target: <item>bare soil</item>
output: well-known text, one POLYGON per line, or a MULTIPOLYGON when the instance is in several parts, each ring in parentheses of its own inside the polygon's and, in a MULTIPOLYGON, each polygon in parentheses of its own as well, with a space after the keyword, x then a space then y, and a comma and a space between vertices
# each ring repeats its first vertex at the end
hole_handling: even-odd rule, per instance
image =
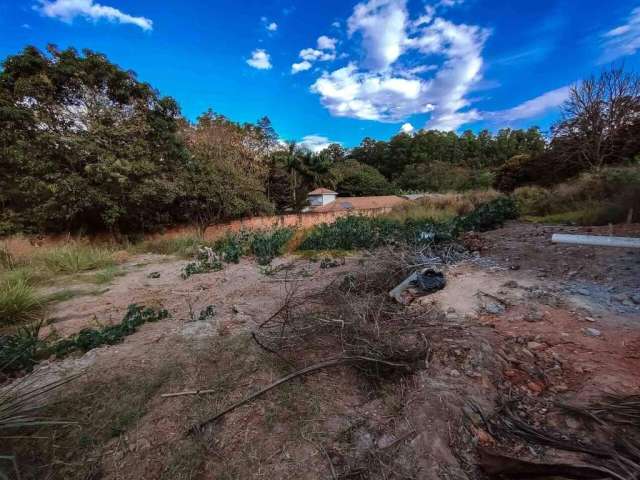
MULTIPOLYGON (((291 366, 256 345, 249 333, 279 309, 292 280, 307 293, 319 292, 330 283, 377 260, 375 255, 348 257, 344 265, 324 269, 317 263, 290 256, 273 262, 283 267, 276 275, 265 275, 251 259, 227 266, 223 271, 180 278, 184 261, 150 254, 132 258, 123 266, 127 275, 116 278, 103 295, 77 297, 56 305, 46 334, 68 335, 88 326, 119 321, 130 303, 164 306, 172 318, 144 326, 120 345, 96 349, 80 357, 46 362, 37 368, 37 374, 49 380, 83 369, 86 374, 63 391, 50 413, 81 422, 40 439, 15 444, 25 478, 185 479, 454 478, 485 478, 478 464, 477 447, 486 447, 537 461, 573 458, 549 448, 529 447, 489 434, 484 417, 497 413, 505 397, 514 400, 521 414, 536 424, 567 429, 574 424, 553 408, 558 402, 583 403, 607 393, 638 394, 640 383, 640 252, 600 247, 558 246, 550 243, 552 232, 640 235, 640 225, 605 228, 573 228, 514 223, 475 238, 476 257, 445 268, 446 288, 417 300, 407 310, 430 315, 441 310, 441 323, 423 333, 430 346, 430 354, 417 374, 374 386, 348 367, 340 367, 291 382, 238 409, 200 435, 187 435, 189 427, 291 371, 291 366), (213 394, 163 398, 163 393, 205 388, 217 390, 213 394), (198 322, 199 311, 214 304, 215 318, 198 322)), ((301 358, 298 367, 308 364, 311 358, 301 358)))

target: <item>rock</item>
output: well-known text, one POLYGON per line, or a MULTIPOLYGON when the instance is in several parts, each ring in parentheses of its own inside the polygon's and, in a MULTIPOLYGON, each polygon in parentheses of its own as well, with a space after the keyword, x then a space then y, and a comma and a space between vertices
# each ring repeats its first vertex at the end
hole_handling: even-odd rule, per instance
POLYGON ((504 313, 506 309, 503 305, 496 303, 492 303, 485 305, 484 310, 488 313, 495 315, 500 315, 504 313))
POLYGON ((536 350, 540 350, 546 348, 546 345, 538 342, 532 341, 527 343, 527 348, 534 351, 536 350))
POLYGON ((510 280, 506 282, 501 286, 508 288, 518 288, 519 286, 519 284, 514 280, 510 280))
POLYGON ((575 293, 585 296, 589 296, 590 294, 589 290, 588 290, 584 288, 579 288, 575 290, 575 293))
POLYGON ((623 302, 628 299, 628 296, 625 294, 616 294, 612 296, 612 299, 617 301, 619 302, 623 302))
POLYGON ((584 319, 585 321, 593 323, 597 321, 592 317, 585 317, 584 319))
POLYGON ((461 374, 458 370, 454 369, 453 369, 449 371, 449 375, 452 377, 456 378, 461 376, 461 374))
POLYGON ((630 296, 631 301, 637 305, 640 305, 640 294, 635 294, 630 296))
POLYGON ((447 310, 447 313, 456 313, 456 312, 455 308, 451 307, 450 306, 447 310))
POLYGON ((597 329, 593 328, 585 328, 583 331, 586 336, 593 337, 597 337, 601 336, 602 332, 597 329))
POLYGON ((542 320, 544 316, 543 312, 535 308, 531 308, 524 317, 524 320, 528 322, 537 322, 542 320))

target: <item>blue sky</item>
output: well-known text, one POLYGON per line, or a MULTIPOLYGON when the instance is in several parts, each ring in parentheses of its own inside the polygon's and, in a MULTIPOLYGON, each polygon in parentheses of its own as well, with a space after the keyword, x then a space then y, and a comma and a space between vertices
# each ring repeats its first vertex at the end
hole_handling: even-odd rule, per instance
POLYGON ((513 1, 501 0, 316 0, 180 0, 0 0, 0 58, 18 52, 28 43, 44 49, 46 43, 92 49, 107 54, 110 59, 179 101, 185 115, 192 120, 210 107, 236 121, 253 121, 268 114, 282 139, 305 140, 308 147, 319 148, 331 140, 354 147, 365 135, 385 140, 402 129, 436 128, 446 130, 539 126, 545 131, 558 116, 558 109, 571 84, 615 61, 635 70, 640 64, 640 1, 562 0, 513 1))

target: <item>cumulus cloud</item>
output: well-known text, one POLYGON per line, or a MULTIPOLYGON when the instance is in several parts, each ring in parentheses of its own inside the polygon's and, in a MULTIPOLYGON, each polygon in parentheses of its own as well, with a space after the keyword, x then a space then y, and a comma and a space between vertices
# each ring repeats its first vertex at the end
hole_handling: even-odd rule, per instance
POLYGON ((264 70, 265 69, 271 69, 272 65, 270 59, 270 55, 263 49, 257 49, 252 52, 252 57, 245 62, 253 68, 264 70))
MULTIPOLYGON (((320 95, 321 102, 333 115, 371 120, 395 122, 414 114, 431 113, 427 128, 455 131, 460 125, 479 119, 482 115, 470 106, 467 94, 480 81, 483 62, 482 53, 489 31, 477 26, 457 24, 439 17, 421 18, 420 22, 410 22, 404 0, 371 0, 357 5, 348 21, 351 34, 361 30, 366 56, 364 67, 353 63, 332 72, 325 72, 311 87, 312 91, 320 95), (409 69, 395 63, 403 54, 413 52, 423 63, 409 69), (433 65, 434 56, 443 58, 438 66, 433 65), (419 76, 432 71, 430 79, 419 76)), ((426 9, 427 17, 435 12, 426 9)))
POLYGON ((603 53, 601 57, 601 62, 609 62, 621 57, 635 54, 640 48, 640 6, 631 11, 630 15, 625 23, 614 28, 603 34, 603 53))
POLYGON ((299 146, 307 149, 315 153, 322 151, 330 145, 338 142, 331 141, 327 137, 313 134, 315 135, 308 135, 302 138, 302 139, 298 144, 299 146))
POLYGON ((310 62, 317 61, 329 61, 335 59, 335 52, 327 52, 320 50, 312 48, 307 48, 300 51, 299 56, 302 59, 310 62))
POLYGON ((348 35, 361 34, 363 45, 366 51, 366 67, 375 70, 382 70, 386 69, 397 60, 402 53, 405 36, 405 29, 408 16, 406 5, 406 0, 370 0, 365 3, 360 3, 355 6, 353 13, 348 21, 348 35))
POLYGON ((153 21, 145 17, 129 15, 116 8, 96 3, 92 0, 39 0, 39 3, 34 8, 46 16, 52 18, 56 18, 70 24, 77 16, 96 21, 103 19, 111 22, 135 25, 146 31, 152 30, 153 26, 153 21))
POLYGON ((312 64, 308 61, 304 60, 301 62, 292 64, 291 69, 291 73, 293 74, 300 73, 298 72, 309 70, 312 66, 312 64))
POLYGON ((271 32, 273 32, 277 31, 278 27, 277 23, 275 22, 270 22, 266 27, 267 30, 271 32))
POLYGON ((299 56, 302 60, 301 62, 292 64, 291 73, 294 74, 311 68, 314 62, 319 61, 332 61, 336 59, 336 49, 337 39, 322 35, 317 40, 317 48, 305 48, 299 52, 299 56))
POLYGON ((560 88, 547 92, 539 96, 524 102, 517 106, 510 109, 493 112, 487 112, 484 116, 489 119, 493 119, 500 122, 508 122, 537 117, 553 109, 561 106, 568 97, 570 92, 570 86, 565 86, 560 88))
POLYGON ((413 125, 410 123, 405 123, 401 126, 400 131, 401 132, 406 134, 410 134, 413 133, 415 129, 413 125))
POLYGON ((322 35, 317 40, 317 48, 321 50, 334 50, 336 49, 337 39, 322 35))

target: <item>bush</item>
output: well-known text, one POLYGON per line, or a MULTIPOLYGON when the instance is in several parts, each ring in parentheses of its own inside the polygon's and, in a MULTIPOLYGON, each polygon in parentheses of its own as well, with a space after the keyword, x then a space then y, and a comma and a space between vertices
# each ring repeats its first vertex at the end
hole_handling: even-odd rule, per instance
POLYGON ((457 217, 450 221, 436 222, 429 218, 423 219, 408 219, 404 221, 383 217, 350 216, 337 219, 334 223, 320 225, 312 229, 300 246, 299 250, 346 250, 372 248, 395 242, 415 244, 425 244, 450 240, 464 231, 473 230, 483 231, 501 225, 505 220, 517 218, 517 209, 514 202, 509 197, 500 197, 478 207, 467 215, 457 217))
POLYGON ((551 209, 550 203, 553 196, 550 191, 542 187, 530 186, 517 188, 513 193, 514 200, 519 210, 520 214, 525 215, 543 215, 548 213, 551 209))
POLYGON ((276 257, 282 254, 287 243, 293 236, 295 230, 288 228, 282 228, 269 231, 257 232, 252 235, 250 246, 251 252, 255 255, 259 265, 268 265, 276 257))
POLYGON ((39 339, 40 322, 34 322, 33 324, 19 327, 13 335, 0 337, 0 372, 4 373, 8 373, 25 370, 30 371, 37 362, 38 357, 45 343, 39 339))

